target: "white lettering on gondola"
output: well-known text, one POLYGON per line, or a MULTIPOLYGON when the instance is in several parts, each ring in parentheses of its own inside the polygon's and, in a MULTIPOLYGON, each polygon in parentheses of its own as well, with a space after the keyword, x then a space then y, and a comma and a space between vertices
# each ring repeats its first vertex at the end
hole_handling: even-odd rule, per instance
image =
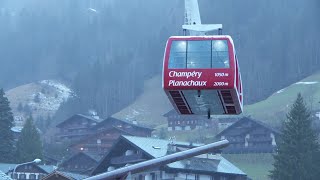
POLYGON ((207 85, 207 81, 192 81, 194 80, 186 81, 182 81, 170 80, 169 82, 169 86, 205 86, 207 85))
POLYGON ((201 78, 202 72, 195 72, 197 71, 189 72, 184 72, 170 71, 169 73, 169 77, 186 77, 188 79, 190 77, 197 77, 199 80, 200 76, 201 78))

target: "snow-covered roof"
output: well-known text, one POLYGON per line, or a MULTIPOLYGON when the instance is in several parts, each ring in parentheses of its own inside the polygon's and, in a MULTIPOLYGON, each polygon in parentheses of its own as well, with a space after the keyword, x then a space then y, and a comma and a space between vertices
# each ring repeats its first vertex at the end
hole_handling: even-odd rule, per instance
POLYGON ((0 179, 3 180, 12 180, 12 179, 0 170, 0 179))

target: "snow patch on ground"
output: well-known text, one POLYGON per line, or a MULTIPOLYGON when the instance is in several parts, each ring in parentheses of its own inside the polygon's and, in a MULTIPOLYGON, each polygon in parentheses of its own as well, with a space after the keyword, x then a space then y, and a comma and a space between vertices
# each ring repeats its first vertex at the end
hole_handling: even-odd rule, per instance
POLYGON ((66 101, 71 97, 75 96, 71 89, 65 85, 57 81, 51 80, 44 80, 39 82, 41 83, 39 84, 45 85, 54 90, 55 94, 45 94, 41 92, 36 92, 32 94, 29 98, 30 98, 30 100, 28 104, 30 106, 35 110, 40 110, 57 111, 62 103, 66 101))
POLYGON ((282 89, 276 92, 278 94, 284 92, 284 89, 282 89))
POLYGON ((93 12, 97 13, 97 10, 93 8, 88 8, 88 10, 93 12))
POLYGON ((144 116, 144 115, 149 113, 143 108, 129 108, 128 112, 125 115, 125 120, 130 121, 134 121, 132 120, 138 119, 142 116, 144 116))
POLYGON ((310 81, 312 82, 298 82, 294 84, 302 84, 306 85, 317 84, 319 82, 315 81, 310 81))
POLYGON ((316 115, 314 115, 320 119, 320 112, 316 112, 316 115))

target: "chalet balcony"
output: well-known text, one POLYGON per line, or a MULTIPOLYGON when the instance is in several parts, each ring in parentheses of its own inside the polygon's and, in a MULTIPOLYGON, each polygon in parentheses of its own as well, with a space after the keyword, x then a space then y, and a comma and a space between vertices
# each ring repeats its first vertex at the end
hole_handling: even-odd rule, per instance
POLYGON ((142 154, 133 154, 131 155, 115 157, 111 159, 110 163, 114 165, 120 165, 130 163, 135 163, 147 160, 143 158, 142 154))
POLYGON ((261 137, 257 138, 251 138, 247 141, 250 142, 271 142, 272 140, 272 138, 270 137, 261 137))
POLYGON ((65 132, 61 133, 55 135, 60 138, 64 137, 77 136, 83 136, 90 135, 93 133, 89 132, 65 132))

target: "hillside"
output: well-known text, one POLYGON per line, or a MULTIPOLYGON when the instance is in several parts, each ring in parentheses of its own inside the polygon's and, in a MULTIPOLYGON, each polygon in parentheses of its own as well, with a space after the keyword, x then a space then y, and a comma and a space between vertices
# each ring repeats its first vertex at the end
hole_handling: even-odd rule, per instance
POLYGON ((140 123, 145 124, 151 126, 157 126, 166 124, 166 119, 162 115, 169 111, 173 108, 165 94, 162 88, 162 79, 161 75, 158 75, 146 81, 145 80, 144 92, 139 96, 135 102, 130 105, 119 112, 113 115, 113 117, 122 119, 131 120, 136 119, 140 123))
MULTIPOLYGON (((299 92, 301 92, 307 104, 314 111, 320 111, 320 106, 318 102, 320 101, 320 71, 287 87, 279 90, 263 101, 250 105, 245 106, 243 115, 249 115, 252 117, 265 122, 273 126, 279 126, 281 121, 285 119, 285 115, 299 92)), ((173 108, 164 93, 161 86, 161 76, 159 75, 145 82, 144 91, 135 102, 130 105, 113 116, 118 118, 130 120, 131 119, 135 119, 141 123, 156 126, 167 124, 163 115, 173 108)))
POLYGON ((16 125, 21 127, 25 118, 31 114, 35 120, 48 118, 48 116, 52 117, 58 109, 62 102, 66 101, 69 97, 74 96, 73 92, 66 85, 54 80, 44 80, 39 82, 22 85, 9 90, 6 92, 6 96, 8 97, 12 111, 15 117, 16 125))
POLYGON ((250 115, 254 118, 264 121, 269 124, 273 126, 279 126, 281 122, 285 119, 285 116, 296 97, 299 92, 301 93, 304 98, 306 104, 308 105, 312 112, 320 111, 320 71, 310 76, 283 89, 279 90, 266 99, 257 103, 250 105, 246 106, 245 109, 244 115, 250 115))

